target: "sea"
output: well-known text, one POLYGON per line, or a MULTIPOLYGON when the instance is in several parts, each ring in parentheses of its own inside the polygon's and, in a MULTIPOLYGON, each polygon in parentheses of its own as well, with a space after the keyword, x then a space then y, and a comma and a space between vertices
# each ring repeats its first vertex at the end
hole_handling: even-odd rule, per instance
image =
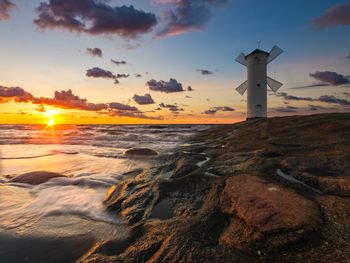
POLYGON ((123 238, 128 235, 128 228, 122 219, 115 214, 106 210, 102 201, 109 188, 126 180, 129 172, 139 169, 146 169, 154 164, 153 158, 127 158, 124 154, 129 148, 148 148, 156 151, 161 155, 170 155, 187 140, 198 132, 209 127, 204 125, 56 125, 52 127, 41 125, 0 125, 0 262, 12 262, 24 260, 28 262, 49 261, 53 256, 55 262, 68 262, 76 260, 99 240, 103 240, 123 238), (14 178, 22 174, 37 171, 46 171, 60 173, 67 177, 54 178, 44 183, 38 185, 10 182, 14 178))

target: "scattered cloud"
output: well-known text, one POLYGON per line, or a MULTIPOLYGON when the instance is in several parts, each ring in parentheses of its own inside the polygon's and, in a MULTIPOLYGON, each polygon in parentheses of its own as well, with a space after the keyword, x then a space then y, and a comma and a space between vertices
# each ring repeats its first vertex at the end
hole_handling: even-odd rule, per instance
POLYGON ((328 9, 325 14, 318 18, 313 20, 313 24, 314 24, 322 29, 326 28, 326 27, 342 25, 350 25, 350 0, 349 2, 341 4, 337 4, 328 9))
POLYGON ((232 108, 227 106, 222 106, 224 107, 213 107, 208 110, 204 111, 203 114, 212 115, 216 114, 216 113, 221 111, 223 112, 234 111, 236 110, 232 108))
POLYGON ((349 59, 350 59, 350 53, 344 58, 349 59))
POLYGON ((113 79, 115 83, 115 84, 119 84, 119 82, 116 76, 110 71, 102 69, 98 67, 93 67, 95 68, 88 69, 86 73, 87 78, 88 77, 97 78, 102 78, 113 79))
POLYGON ((0 0, 0 21, 2 21, 10 19, 10 12, 13 11, 11 10, 17 6, 12 2, 13 1, 8 0, 0 0))
POLYGON ((159 31, 157 35, 161 37, 168 36, 178 35, 186 32, 195 31, 199 31, 204 30, 208 23, 212 17, 212 8, 219 7, 228 2, 228 0, 191 0, 193 1, 185 0, 155 0, 155 2, 159 4, 172 5, 174 9, 166 10, 162 13, 162 19, 165 23, 165 26, 159 31))
POLYGON ((6 102, 9 99, 13 99, 17 102, 27 102, 32 100, 33 99, 33 95, 23 89, 19 87, 10 87, 0 86, 0 97, 2 102, 6 102))
POLYGON ((123 61, 119 61, 111 59, 111 62, 116 65, 118 66, 122 65, 126 65, 127 63, 128 62, 121 60, 123 61))
POLYGON ((155 15, 135 8, 132 5, 128 6, 125 5, 114 7, 108 4, 109 1, 87 0, 71 1, 73 0, 50 0, 47 2, 41 2, 37 8, 38 18, 33 21, 40 29, 52 29, 56 28, 78 33, 83 33, 95 35, 111 35, 115 34, 127 38, 133 38, 140 34, 147 33, 158 23, 155 15))
POLYGON ((146 85, 148 85, 149 89, 153 91, 156 91, 168 93, 179 92, 183 92, 184 90, 181 83, 180 84, 177 80, 170 78, 170 80, 168 81, 162 81, 164 80, 157 81, 153 79, 147 82, 146 85))
POLYGON ((310 77, 312 77, 319 81, 320 81, 323 83, 330 84, 336 86, 348 84, 350 84, 350 79, 343 75, 338 73, 329 71, 325 71, 321 72, 322 71, 317 71, 314 73, 310 73, 310 77))
POLYGON ((194 91, 194 89, 190 86, 188 86, 187 89, 187 91, 194 91))
POLYGON ((201 73, 203 75, 211 75, 214 73, 212 71, 204 69, 197 69, 196 71, 201 73))
POLYGON ((137 104, 142 105, 154 104, 155 102, 151 96, 150 94, 140 95, 135 94, 133 97, 133 99, 137 104))
POLYGON ((174 113, 179 113, 180 111, 184 111, 184 109, 179 107, 180 106, 175 103, 176 104, 168 104, 160 103, 159 106, 161 108, 165 108, 174 113))
POLYGON ((185 98, 189 98, 188 99, 193 97, 186 95, 185 98))
POLYGON ((126 78, 130 77, 130 74, 117 74, 116 77, 119 78, 126 78))
POLYGON ((93 56, 102 57, 102 50, 99 48, 87 48, 86 51, 87 53, 93 56))
POLYGON ((136 73, 134 74, 135 78, 141 78, 143 76, 141 75, 142 74, 136 73))
POLYGON ((118 74, 116 75, 114 74, 110 71, 102 69, 98 67, 93 67, 95 68, 88 69, 85 76, 95 78, 100 78, 113 79, 115 83, 115 84, 119 84, 119 78, 127 78, 131 75, 127 74, 118 74))

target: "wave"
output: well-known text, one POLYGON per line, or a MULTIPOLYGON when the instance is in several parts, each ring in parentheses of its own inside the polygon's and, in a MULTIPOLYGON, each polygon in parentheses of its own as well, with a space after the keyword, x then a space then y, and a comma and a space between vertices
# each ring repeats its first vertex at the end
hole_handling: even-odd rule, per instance
MULTIPOLYGON (((27 202, 18 206, 13 206, 9 203, 3 202, 0 205, 0 227, 7 229, 17 228, 23 225, 29 225, 34 223, 42 218, 51 216, 70 215, 86 218, 94 221, 98 221, 115 224, 120 224, 123 222, 117 218, 106 210, 102 203, 105 192, 103 189, 94 189, 71 185, 61 186, 63 185, 48 187, 50 185, 42 186, 30 190, 31 196, 27 202)), ((13 194, 22 194, 18 193, 13 194)))
POLYGON ((0 160, 9 160, 24 159, 31 159, 45 157, 55 155, 58 153, 48 153, 50 154, 45 154, 32 156, 28 156, 12 157, 0 157, 0 160))

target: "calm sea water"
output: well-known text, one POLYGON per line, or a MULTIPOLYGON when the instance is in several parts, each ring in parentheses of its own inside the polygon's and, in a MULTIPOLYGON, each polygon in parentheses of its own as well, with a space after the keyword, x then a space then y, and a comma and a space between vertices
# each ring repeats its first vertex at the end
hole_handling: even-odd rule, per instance
POLYGON ((161 154, 171 154, 177 146, 200 130, 205 129, 209 126, 193 125, 94 125, 58 125, 52 129, 37 125, 0 125, 0 234, 5 231, 13 231, 17 234, 21 233, 27 235, 82 235, 89 231, 98 235, 111 234, 111 225, 117 227, 123 224, 116 216, 106 211, 102 204, 103 197, 110 186, 125 180, 124 173, 138 168, 145 168, 151 165, 150 159, 129 159, 124 156, 125 150, 135 147, 146 147, 157 151, 161 154), (56 178, 37 186, 9 182, 12 178, 21 174, 35 171, 49 171, 65 174, 67 178, 56 178), (108 230, 104 231, 104 227, 95 224, 104 224, 108 230))

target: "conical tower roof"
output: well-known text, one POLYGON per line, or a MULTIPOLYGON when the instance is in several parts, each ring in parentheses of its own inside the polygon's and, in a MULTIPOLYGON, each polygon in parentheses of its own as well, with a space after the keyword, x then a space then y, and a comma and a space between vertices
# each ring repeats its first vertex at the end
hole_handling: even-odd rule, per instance
POLYGON ((249 57, 251 55, 262 53, 267 54, 265 55, 269 55, 269 53, 265 51, 258 49, 256 49, 250 53, 249 54, 245 56, 245 58, 249 57))

